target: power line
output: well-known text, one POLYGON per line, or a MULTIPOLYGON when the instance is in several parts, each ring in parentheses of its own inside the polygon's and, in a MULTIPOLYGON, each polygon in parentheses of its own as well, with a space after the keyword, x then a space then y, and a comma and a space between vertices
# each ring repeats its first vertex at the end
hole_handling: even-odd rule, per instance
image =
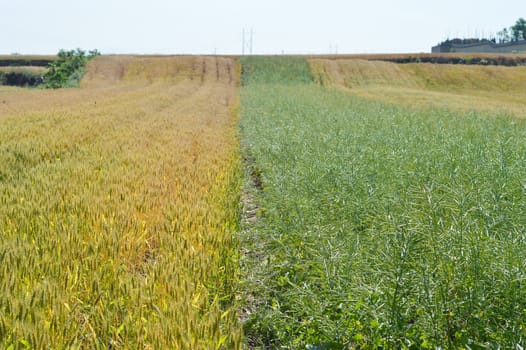
POLYGON ((253 31, 251 27, 250 32, 250 55, 254 54, 253 53, 253 31))
POLYGON ((253 53, 253 38, 254 32, 252 28, 249 31, 244 28, 243 27, 242 36, 242 55, 248 54, 252 55, 253 53))

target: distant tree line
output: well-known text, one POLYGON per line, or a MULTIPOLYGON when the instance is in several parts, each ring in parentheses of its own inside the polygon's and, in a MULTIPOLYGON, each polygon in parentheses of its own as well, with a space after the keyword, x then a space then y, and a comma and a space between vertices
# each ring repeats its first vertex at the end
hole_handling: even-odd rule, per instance
POLYGON ((458 38, 452 39, 448 39, 439 44, 444 46, 456 44, 457 45, 463 45, 483 43, 497 43, 502 44, 507 43, 518 42, 516 41, 526 40, 526 20, 523 18, 519 18, 514 25, 508 28, 503 28, 501 31, 497 32, 495 36, 488 38, 478 39, 480 38, 470 38, 464 39, 458 38))
POLYGON ((14 71, 12 72, 0 72, 0 85, 16 86, 27 87, 32 87, 37 86, 43 83, 43 77, 38 74, 28 71, 22 71, 20 72, 14 71))
POLYGON ((47 58, 26 58, 25 56, 15 55, 11 54, 13 55, 10 57, 3 56, 5 57, 0 58, 0 67, 18 67, 22 66, 41 67, 46 67, 55 59, 47 58))
POLYGON ((519 18, 514 25, 509 28, 504 28, 497 33, 495 41, 499 43, 505 43, 518 41, 522 40, 526 40, 526 20, 523 18, 519 18))

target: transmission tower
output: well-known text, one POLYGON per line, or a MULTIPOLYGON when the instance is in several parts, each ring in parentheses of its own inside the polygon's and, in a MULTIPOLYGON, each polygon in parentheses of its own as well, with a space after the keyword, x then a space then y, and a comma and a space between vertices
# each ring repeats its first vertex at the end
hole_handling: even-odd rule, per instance
POLYGON ((242 36, 242 55, 248 54, 252 55, 253 53, 253 29, 247 30, 243 27, 242 36))

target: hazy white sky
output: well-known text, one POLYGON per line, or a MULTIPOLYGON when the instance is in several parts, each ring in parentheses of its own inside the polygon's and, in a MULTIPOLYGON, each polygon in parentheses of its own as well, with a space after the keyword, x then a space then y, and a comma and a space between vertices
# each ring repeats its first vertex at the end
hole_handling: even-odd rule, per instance
POLYGON ((431 47, 447 37, 470 37, 486 35, 512 25, 520 17, 526 17, 526 0, 495 1, 447 0, 434 1, 414 0, 362 0, 358 1, 330 0, 269 0, 263 1, 239 0, 207 1, 189 0, 182 1, 176 0, 0 0, 0 53, 44 54, 55 53, 62 48, 98 49, 104 53, 147 53, 178 54, 184 53, 205 54, 240 54, 242 45, 242 28, 253 29, 253 54, 290 53, 359 53, 429 52, 431 47))

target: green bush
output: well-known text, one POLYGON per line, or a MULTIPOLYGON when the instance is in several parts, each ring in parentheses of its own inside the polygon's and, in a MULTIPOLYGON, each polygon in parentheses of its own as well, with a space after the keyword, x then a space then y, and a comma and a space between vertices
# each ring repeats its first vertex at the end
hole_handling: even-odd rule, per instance
POLYGON ((20 71, 18 72, 14 71, 12 72, 0 72, 0 85, 17 86, 27 87, 28 86, 34 87, 42 83, 42 77, 38 74, 28 71, 20 71))
POLYGON ((78 85, 83 75, 85 63, 92 58, 101 54, 96 50, 92 50, 87 53, 80 49, 66 51, 61 49, 58 54, 59 59, 49 64, 49 68, 44 77, 46 87, 50 88, 73 87, 78 85))

